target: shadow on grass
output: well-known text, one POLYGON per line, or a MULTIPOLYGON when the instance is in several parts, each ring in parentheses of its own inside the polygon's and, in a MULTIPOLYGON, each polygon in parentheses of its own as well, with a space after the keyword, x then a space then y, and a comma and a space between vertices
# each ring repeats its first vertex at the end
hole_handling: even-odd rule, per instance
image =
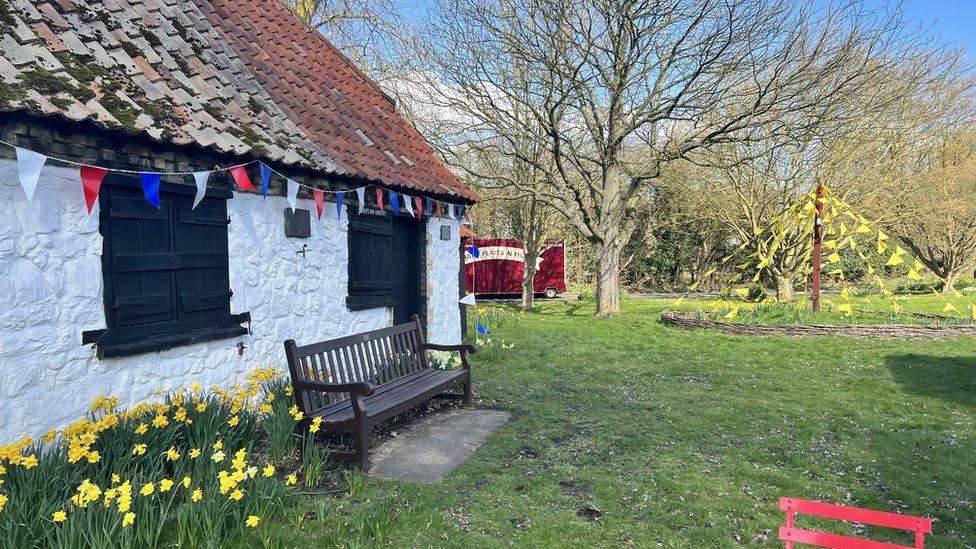
POLYGON ((976 408, 976 357, 942 357, 913 354, 887 356, 885 361, 895 380, 906 392, 921 396, 937 398, 944 401, 976 408))

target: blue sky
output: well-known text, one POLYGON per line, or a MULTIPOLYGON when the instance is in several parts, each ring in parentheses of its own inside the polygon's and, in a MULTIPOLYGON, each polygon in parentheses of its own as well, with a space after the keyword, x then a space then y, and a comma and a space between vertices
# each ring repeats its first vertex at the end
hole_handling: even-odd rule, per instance
POLYGON ((964 46, 970 55, 976 55, 976 0, 906 0, 905 11, 906 18, 921 25, 941 41, 953 47, 959 45, 964 46))

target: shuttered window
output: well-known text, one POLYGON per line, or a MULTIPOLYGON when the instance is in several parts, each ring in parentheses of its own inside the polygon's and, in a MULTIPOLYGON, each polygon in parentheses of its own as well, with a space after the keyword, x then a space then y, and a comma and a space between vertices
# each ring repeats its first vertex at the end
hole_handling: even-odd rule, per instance
POLYGON ((248 314, 232 315, 230 309, 231 290, 229 286, 227 216, 227 200, 232 193, 209 188, 207 197, 193 209, 193 187, 164 184, 161 188, 159 209, 145 201, 138 181, 119 179, 104 186, 100 195, 100 231, 103 237, 103 278, 107 329, 85 333, 85 343, 95 343, 99 356, 125 356, 187 344, 240 335, 248 331, 240 324, 250 319, 248 314))
POLYGON ((350 215, 348 242, 349 257, 348 264, 349 283, 347 303, 348 309, 355 310, 393 306, 393 220, 388 216, 350 215))

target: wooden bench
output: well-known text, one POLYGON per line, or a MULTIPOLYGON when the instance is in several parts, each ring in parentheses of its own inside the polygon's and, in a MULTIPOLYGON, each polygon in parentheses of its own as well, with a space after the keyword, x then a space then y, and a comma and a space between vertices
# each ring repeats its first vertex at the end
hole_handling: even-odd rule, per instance
POLYGON ((338 459, 354 460, 365 472, 370 467, 367 444, 370 428, 381 422, 435 397, 460 398, 467 407, 472 403, 470 368, 466 355, 476 353, 476 347, 469 345, 440 345, 425 342, 419 317, 414 316, 412 322, 369 332, 301 346, 291 339, 284 343, 294 395, 304 417, 298 427, 303 437, 314 418, 322 418, 320 429, 352 433, 355 437, 355 452, 335 452, 331 455, 338 459), (428 365, 427 354, 429 350, 459 352, 463 369, 450 371, 434 369, 428 365), (459 385, 463 387, 463 393, 445 392, 459 385))
POLYGON ((860 549, 911 549, 911 547, 830 533, 796 528, 794 515, 799 514, 909 531, 914 533, 914 549, 924 548, 924 535, 932 533, 932 520, 927 518, 851 507, 793 498, 780 497, 779 509, 786 512, 786 524, 779 529, 779 539, 785 542, 786 549, 792 549, 795 543, 831 548, 860 549))

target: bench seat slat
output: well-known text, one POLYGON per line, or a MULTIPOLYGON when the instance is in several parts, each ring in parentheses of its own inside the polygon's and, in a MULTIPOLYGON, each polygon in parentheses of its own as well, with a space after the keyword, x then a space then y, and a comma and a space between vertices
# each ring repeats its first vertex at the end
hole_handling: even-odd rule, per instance
MULTIPOLYGON (((391 409, 404 402, 412 402, 409 407, 421 403, 412 401, 418 397, 430 391, 441 392, 445 387, 457 383, 467 376, 465 371, 445 371, 426 369, 400 378, 390 383, 378 387, 374 394, 364 399, 364 405, 367 415, 371 419, 383 416, 391 409)), ((351 421, 354 415, 353 410, 348 400, 327 407, 312 416, 322 417, 325 424, 338 424, 351 421)))

